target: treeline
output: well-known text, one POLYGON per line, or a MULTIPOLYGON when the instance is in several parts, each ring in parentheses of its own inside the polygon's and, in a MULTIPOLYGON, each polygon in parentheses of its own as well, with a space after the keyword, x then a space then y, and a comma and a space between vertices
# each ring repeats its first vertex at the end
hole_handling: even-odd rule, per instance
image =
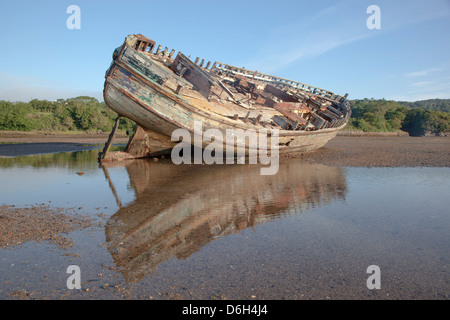
POLYGON ((400 101, 399 103, 403 105, 407 106, 411 108, 419 108, 431 111, 437 111, 450 112, 450 99, 427 99, 429 100, 424 100, 412 102, 408 102, 400 101))
MULTIPOLYGON (((12 102, 0 100, 0 130, 25 131, 32 131, 36 130, 45 131, 97 131, 107 132, 111 131, 116 118, 117 114, 106 106, 103 102, 99 102, 96 98, 84 96, 67 99, 59 99, 55 101, 51 101, 34 99, 29 102, 12 102)), ((131 130, 135 124, 130 120, 122 117, 119 124, 119 130, 131 130)))
POLYGON ((360 130, 366 132, 384 132, 407 131, 411 136, 432 135, 439 135, 450 130, 450 112, 443 111, 450 107, 450 99, 437 99, 414 102, 400 102, 381 99, 366 99, 362 100, 351 100, 352 114, 347 130, 360 130), (433 101, 439 101, 439 105, 433 105, 433 101))
MULTIPOLYGON (((29 102, 12 102, 0 100, 0 130, 31 131, 35 130, 46 131, 95 131, 110 132, 117 116, 115 112, 108 108, 105 104, 92 97, 80 96, 81 97, 51 101, 34 99, 29 102)), ((379 99, 365 99, 361 100, 351 100, 352 115, 346 130, 358 130, 366 132, 384 132, 405 131, 412 135, 422 135, 429 134, 436 135, 450 131, 450 99, 435 99, 413 102, 402 102, 379 99)), ((119 126, 119 130, 132 130, 135 122, 122 117, 119 126)))

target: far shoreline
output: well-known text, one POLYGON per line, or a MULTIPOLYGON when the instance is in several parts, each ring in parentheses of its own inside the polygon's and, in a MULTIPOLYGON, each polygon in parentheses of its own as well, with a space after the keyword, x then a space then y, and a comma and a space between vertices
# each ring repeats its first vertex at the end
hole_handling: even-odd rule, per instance
MULTIPOLYGON (((0 145, 7 143, 13 144, 18 143, 67 143, 90 144, 104 144, 107 140, 109 136, 109 133, 101 132, 59 132, 37 131, 0 131, 0 145)), ((117 132, 114 139, 114 142, 119 143, 127 143, 129 138, 124 132, 117 132)))
MULTIPOLYGON (((82 151, 102 148, 106 142, 110 133, 95 133, 73 132, 68 133, 54 132, 32 132, 10 131, 0 131, 0 158, 8 158, 12 157, 54 153, 82 151)), ((124 133, 118 132, 113 141, 114 145, 127 144, 129 137, 124 133)))
MULTIPOLYGON (((399 133, 358 133, 342 131, 319 150, 310 152, 280 155, 280 160, 289 159, 297 159, 308 162, 317 163, 333 166, 392 167, 450 167, 450 137, 435 136, 413 137, 399 133)), ((0 131, 0 158, 38 154, 79 151, 97 149, 104 145, 110 133, 69 133, 0 131)), ((116 145, 126 144, 129 138, 125 133, 118 132, 112 143, 116 145)))

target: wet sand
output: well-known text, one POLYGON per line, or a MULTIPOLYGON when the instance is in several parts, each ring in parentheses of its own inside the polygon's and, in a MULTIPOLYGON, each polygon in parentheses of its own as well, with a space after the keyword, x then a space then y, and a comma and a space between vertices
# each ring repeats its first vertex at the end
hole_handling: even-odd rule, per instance
POLYGON ((75 211, 59 208, 52 208, 43 204, 22 208, 12 205, 6 205, 0 206, 0 249, 16 246, 29 241, 36 241, 38 242, 47 241, 54 244, 60 248, 65 249, 73 245, 72 240, 65 236, 68 232, 82 228, 86 228, 92 225, 91 220, 80 215, 75 211))
POLYGON ((378 136, 337 136, 328 143, 325 147, 313 152, 301 154, 286 155, 281 157, 288 158, 296 158, 304 160, 308 162, 319 163, 328 165, 358 167, 450 167, 450 137, 424 137, 394 136, 390 137, 378 136))

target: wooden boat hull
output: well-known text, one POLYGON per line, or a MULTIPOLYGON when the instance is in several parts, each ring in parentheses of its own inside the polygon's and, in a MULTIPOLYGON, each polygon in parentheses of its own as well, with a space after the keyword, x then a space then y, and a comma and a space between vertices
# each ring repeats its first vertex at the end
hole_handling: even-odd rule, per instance
MULTIPOLYGON (((150 156, 163 152, 168 152, 180 141, 170 139, 176 129, 185 129, 191 136, 191 143, 201 142, 198 147, 206 148, 212 141, 204 138, 204 134, 209 129, 219 130, 224 140, 215 142, 221 142, 225 151, 227 130, 238 130, 260 132, 270 129, 251 122, 237 121, 219 112, 210 104, 199 98, 180 94, 169 86, 167 82, 184 82, 182 78, 175 75, 166 66, 149 58, 146 53, 139 52, 124 44, 119 55, 113 62, 106 75, 104 90, 104 100, 107 106, 119 114, 136 122, 145 133, 140 136, 154 137, 146 142, 146 148, 136 153, 130 157, 150 156), (201 133, 194 126, 196 122, 202 124, 201 133)), ((278 136, 277 147, 279 152, 299 152, 315 150, 323 146, 339 132, 346 124, 346 122, 340 126, 312 131, 296 130, 277 130, 278 136)), ((248 155, 252 149, 262 148, 261 144, 250 144, 247 139, 239 140, 235 141, 235 152, 248 155)), ((269 132, 267 136, 267 149, 273 148, 272 136, 269 132)), ((273 116, 275 110, 265 110, 264 117, 273 116)), ((221 139, 215 136, 214 140, 221 139)), ((129 147, 133 144, 130 140, 129 147)))

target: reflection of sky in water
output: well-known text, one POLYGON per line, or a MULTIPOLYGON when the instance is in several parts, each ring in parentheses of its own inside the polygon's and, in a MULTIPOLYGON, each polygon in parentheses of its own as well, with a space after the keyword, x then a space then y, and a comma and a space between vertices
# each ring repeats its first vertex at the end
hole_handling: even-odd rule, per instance
MULTIPOLYGON (((133 201, 135 197, 135 190, 131 187, 129 174, 124 166, 111 167, 107 169, 111 181, 109 182, 104 173, 95 160, 96 151, 86 151, 79 154, 91 153, 89 161, 77 162, 73 157, 61 156, 70 159, 66 162, 48 160, 44 168, 32 162, 0 167, 0 204, 30 205, 51 202, 53 206, 70 207, 77 206, 96 207, 113 206, 117 209, 116 200, 108 183, 112 183, 123 206, 133 201)), ((347 191, 343 201, 348 210, 360 210, 359 216, 364 216, 367 220, 372 216, 385 216, 392 215, 391 219, 404 217, 411 215, 426 217, 430 215, 445 215, 450 192, 450 168, 345 168, 343 171, 346 179, 347 191)), ((38 155, 21 158, 43 157, 38 155)), ((242 176, 236 175, 235 179, 239 180, 242 176)), ((0 159, 0 164, 6 159, 0 159)), ((59 155, 52 155, 53 159, 59 155)))
POLYGON ((403 236, 414 242, 420 241, 417 237, 442 240, 445 246, 450 245, 449 233, 450 229, 450 168, 346 168, 346 175, 348 192, 344 203, 336 203, 327 210, 325 215, 337 224, 344 224, 348 227, 354 227, 367 234, 368 239, 373 234, 395 236, 403 236), (446 231, 441 233, 434 233, 434 231, 446 231))
MULTIPOLYGON (((31 205, 44 203, 59 207, 77 207, 81 206, 90 208, 103 207, 116 207, 116 202, 102 169, 98 167, 94 156, 90 162, 79 164, 74 162, 69 166, 65 164, 50 164, 45 167, 35 167, 25 164, 0 169, 0 204, 31 205), (84 174, 78 175, 78 171, 84 174)), ((128 175, 124 167, 118 167, 109 169, 111 179, 120 197, 122 205, 134 199, 134 190, 130 188, 128 175)), ((39 157, 37 156, 28 156, 28 158, 39 157)), ((0 159, 0 163, 5 159, 0 159)))
POLYGON ((366 240, 371 239, 383 246, 391 241, 396 243, 403 242, 409 246, 404 248, 428 248, 432 250, 438 249, 443 253, 447 252, 447 258, 450 251, 450 168, 352 168, 347 171, 347 179, 349 191, 346 203, 346 211, 343 217, 348 224, 354 226, 367 235, 366 240))
POLYGON ((449 219, 450 187, 450 168, 350 168, 346 174, 349 190, 347 201, 352 207, 367 211, 360 214, 367 218, 374 216, 390 216, 390 219, 409 223, 408 217, 418 219, 426 219, 430 217, 438 217, 449 219))

